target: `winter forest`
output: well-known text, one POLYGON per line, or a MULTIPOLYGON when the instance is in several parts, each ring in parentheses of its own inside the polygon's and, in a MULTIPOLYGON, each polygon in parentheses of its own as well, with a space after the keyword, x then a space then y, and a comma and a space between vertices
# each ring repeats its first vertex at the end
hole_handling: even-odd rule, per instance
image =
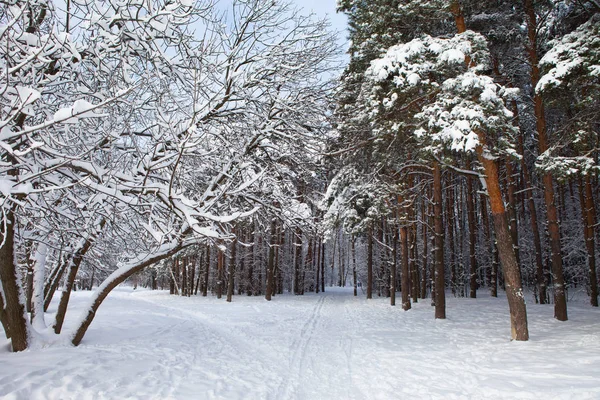
POLYGON ((0 343, 0 396, 13 399, 78 398, 390 398, 402 394, 416 398, 529 398, 527 394, 549 393, 556 398, 600 398, 600 385, 590 372, 600 367, 600 320, 597 265, 600 152, 600 3, 595 0, 337 0, 337 12, 347 16, 348 32, 336 32, 328 22, 286 0, 1 0, 0 5, 0 319, 6 339, 0 343), (111 362, 134 370, 126 383, 111 375, 111 362), (85 369, 114 382, 98 384, 85 369), (146 360, 149 371, 136 369, 134 359, 146 360), (423 358, 448 368, 436 371, 423 358), (497 370, 512 374, 504 384, 497 370), (528 381, 521 375, 535 368, 528 381), (567 383, 559 391, 557 378, 567 383))

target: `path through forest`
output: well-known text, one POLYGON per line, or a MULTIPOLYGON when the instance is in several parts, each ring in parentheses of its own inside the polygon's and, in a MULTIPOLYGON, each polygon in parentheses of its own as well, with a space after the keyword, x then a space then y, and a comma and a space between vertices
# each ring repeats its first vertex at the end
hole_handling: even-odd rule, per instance
MULTIPOLYGON (((529 305, 531 340, 525 343, 510 342, 506 299, 448 299, 448 320, 435 322, 429 300, 416 304, 409 313, 389 306, 386 299, 353 298, 351 289, 328 289, 324 294, 299 296, 287 295, 277 296, 270 303, 261 298, 238 296, 230 303, 212 298, 171 296, 164 292, 123 288, 110 295, 81 346, 75 349, 64 343, 47 343, 41 348, 17 354, 9 354, 6 342, 0 351, 0 398, 7 399, 387 399, 395 398, 438 399, 600 399, 600 312, 576 301, 570 305, 570 322, 561 323, 552 319, 552 306, 529 305)), ((89 293, 75 292, 73 306, 81 308, 89 293)), ((70 316, 75 319, 81 310, 72 310, 70 316)))

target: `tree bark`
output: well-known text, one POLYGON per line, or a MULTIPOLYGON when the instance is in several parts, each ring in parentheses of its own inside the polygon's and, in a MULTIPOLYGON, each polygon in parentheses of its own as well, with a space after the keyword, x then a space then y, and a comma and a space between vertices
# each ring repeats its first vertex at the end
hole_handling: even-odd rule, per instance
POLYGON ((301 283, 301 277, 302 255, 302 248, 303 244, 302 237, 302 231, 300 227, 296 227, 295 231, 294 254, 294 294, 298 295, 302 294, 301 283))
POLYGON ((211 263, 210 254, 210 246, 207 246, 206 251, 206 262, 204 274, 204 279, 202 289, 202 295, 203 297, 207 297, 209 283, 210 271, 210 261, 211 263))
MULTIPOLYGON (((539 299, 539 304, 546 304, 547 294, 547 282, 542 253, 542 248, 537 217, 537 212, 533 194, 533 190, 529 170, 525 158, 523 139, 523 133, 521 132, 518 139, 518 150, 521 157, 520 163, 523 179, 523 184, 530 214, 530 221, 535 251, 536 271, 539 299)), ((513 104, 513 111, 518 117, 518 108, 515 101, 513 104)))
POLYGON ((367 232, 367 286, 366 293, 367 299, 372 299, 373 275, 373 237, 372 222, 370 222, 367 232))
POLYGON ((353 271, 353 284, 354 288, 353 289, 353 293, 356 298, 357 294, 357 280, 356 261, 355 238, 354 234, 352 234, 351 241, 352 265, 353 271))
POLYGON ((444 230, 442 212, 443 214, 442 197, 442 188, 441 167, 439 161, 434 161, 433 166, 433 174, 434 184, 433 195, 434 207, 435 253, 435 319, 446 319, 445 304, 445 287, 444 248, 444 230))
POLYGON ((106 219, 101 218, 99 222, 97 231, 84 240, 83 244, 78 248, 70 261, 69 268, 69 272, 65 286, 59 304, 56 316, 55 323, 53 327, 56 334, 60 334, 68 306, 71 292, 74 286, 77 273, 85 255, 91 247, 99 231, 102 230, 106 223, 106 219))
POLYGON ((217 246, 217 276, 216 289, 217 299, 221 299, 223 293, 224 279, 224 253, 221 248, 217 246))
POLYGON ((579 178, 579 193, 583 226, 584 240, 586 244, 588 269, 589 275, 589 282, 590 304, 594 307, 598 307, 598 289, 595 259, 595 233, 594 229, 595 221, 595 208, 592 191, 591 179, 587 175, 585 179, 579 178))
POLYGON ((116 271, 100 285, 92 299, 90 305, 86 308, 88 311, 85 317, 75 331, 71 341, 74 346, 79 345, 92 322, 98 309, 104 300, 113 289, 131 276, 147 267, 167 258, 171 257, 179 252, 183 248, 183 244, 179 243, 167 252, 150 257, 136 265, 122 272, 116 271))
POLYGON ((401 251, 401 281, 402 309, 405 311, 411 309, 411 305, 409 293, 410 291, 410 278, 409 269, 408 250, 409 252, 408 243, 408 228, 406 225, 402 225, 399 230, 400 235, 401 251))
POLYGON ((233 239, 231 246, 231 256, 229 266, 228 275, 227 296, 226 301, 231 303, 234 291, 236 259, 237 239, 233 239))
POLYGON ((321 291, 324 292, 325 290, 325 244, 323 241, 322 245, 321 258, 321 291))
POLYGON ((13 352, 22 351, 28 347, 28 340, 27 323, 24 304, 21 303, 21 288, 19 284, 15 262, 14 245, 14 230, 15 220, 13 208, 6 208, 4 215, 4 232, 0 231, 0 243, 4 243, 0 249, 0 277, 2 284, 5 305, 4 310, 4 317, 8 324, 11 342, 11 347, 13 352))
MULTIPOLYGON (((489 197, 497 244, 499 255, 505 278, 507 296, 511 318, 511 336, 513 340, 524 341, 528 340, 529 335, 528 332, 526 306, 522 288, 520 268, 516 260, 511 237, 505 208, 500 189, 497 165, 495 160, 485 153, 480 144, 477 148, 478 159, 484 167, 485 175, 485 182, 489 197)), ((485 143, 485 137, 480 134, 480 143, 485 143)))
MULTIPOLYGON (((476 233, 477 235, 475 220, 476 216, 475 211, 475 206, 472 177, 467 175, 467 194, 466 198, 467 202, 467 217, 469 233, 469 289, 470 287, 469 296, 471 298, 476 298, 477 292, 477 277, 478 271, 476 255, 476 233)), ((471 162, 469 157, 467 157, 466 168, 471 170, 471 162)), ((482 210, 482 214, 486 212, 482 210)))
POLYGON ((271 222, 270 231, 270 241, 268 261, 267 270, 267 279, 266 284, 265 299, 270 302, 274 291, 274 262, 275 258, 276 236, 276 219, 272 218, 271 222))
MULTIPOLYGON (((554 294, 554 317, 560 321, 568 320, 561 248, 558 213, 555 202, 555 198, 552 175, 547 172, 543 174, 544 198, 547 215, 548 230, 550 241, 552 273, 554 294)), ((533 0, 524 0, 529 41, 528 52, 531 69, 530 73, 532 88, 536 87, 540 77, 540 73, 537 52, 537 19, 533 0)), ((549 150, 543 100, 539 94, 534 91, 534 110, 540 155, 549 150)))

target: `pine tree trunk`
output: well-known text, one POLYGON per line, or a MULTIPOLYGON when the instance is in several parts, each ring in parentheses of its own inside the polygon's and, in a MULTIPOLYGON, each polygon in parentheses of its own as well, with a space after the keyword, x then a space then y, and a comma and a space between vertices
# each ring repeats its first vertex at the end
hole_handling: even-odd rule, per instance
MULTIPOLYGON (((399 228, 397 224, 393 229, 394 233, 393 234, 393 242, 392 259, 393 257, 392 263, 390 267, 390 305, 395 307, 396 299, 396 276, 397 266, 398 242, 399 228)), ((403 281, 401 276, 401 285, 403 281)), ((400 196, 399 201, 400 203, 400 196)))
POLYGON ((353 284, 354 288, 353 293, 356 298, 357 294, 357 280, 356 261, 355 238, 354 233, 351 238, 351 246, 352 258, 353 278, 353 284))
POLYGON ((450 183, 447 190, 446 205, 447 222, 448 234, 448 240, 450 252, 450 260, 451 282, 451 288, 453 296, 456 297, 457 295, 457 286, 456 263, 456 249, 454 235, 455 220, 454 203, 454 188, 450 183))
POLYGON ((585 178, 586 208, 587 226, 589 231, 588 234, 587 246, 588 256, 588 262, 590 277, 590 293, 591 297, 590 301, 592 306, 598 307, 598 284, 596 271, 595 252, 595 240, 596 212, 592 187, 591 177, 588 174, 585 178))
POLYGON ((508 202, 507 214, 509 219, 510 232, 514 247, 516 260, 518 265, 521 266, 518 235, 518 227, 517 206, 515 193, 516 189, 513 166, 511 160, 507 158, 505 163, 506 167, 507 184, 508 202))
POLYGON ((276 221, 273 217, 271 221, 270 232, 270 241, 267 271, 267 278, 265 295, 265 299, 270 302, 274 289, 274 268, 276 239, 276 221))
POLYGON ((323 241, 322 245, 321 258, 321 291, 324 292, 325 290, 325 244, 323 241))
MULTIPOLYGON (((548 230, 550 241, 552 272, 554 295, 554 317, 560 321, 568 320, 561 248, 558 213, 555 202, 555 198, 552 175, 547 172, 543 174, 544 198, 547 215, 548 230)), ((533 0, 524 0, 528 34, 529 40, 528 53, 531 66, 531 87, 535 88, 540 78, 540 73, 537 55, 537 19, 533 0)), ((533 98, 539 149, 541 155, 549 149, 543 100, 536 91, 533 98)))
MULTIPOLYGON (((496 161, 486 154, 481 146, 477 146, 477 150, 478 158, 484 168, 486 185, 489 197, 498 251, 504 273, 506 284, 506 290, 511 318, 511 336, 513 340, 524 341, 528 340, 529 335, 528 332, 526 306, 522 288, 520 268, 516 260, 511 237, 505 208, 500 189, 497 166, 496 161)), ((480 143, 485 143, 485 137, 480 133, 480 143)))
POLYGON ((401 274, 402 308, 405 311, 411 309, 410 296, 409 297, 410 285, 410 281, 409 266, 408 253, 409 249, 408 242, 408 229, 406 225, 400 227, 401 258, 401 274))
MULTIPOLYGON (((539 299, 539 304, 546 304, 547 292, 546 274, 542 254, 542 248, 537 217, 537 212, 533 194, 533 189, 531 183, 530 174, 525 159, 523 139, 523 133, 521 132, 518 139, 518 150, 521 157, 521 167, 523 179, 523 184, 525 192, 524 196, 527 196, 527 202, 530 214, 530 218, 531 230, 533 238, 535 253, 537 283, 538 287, 539 299)), ((518 108, 515 101, 513 104, 513 112, 518 116, 518 108)))
POLYGON ((444 230, 442 212, 443 214, 442 199, 442 178, 441 167, 439 161, 434 161, 433 166, 433 171, 434 187, 433 191, 434 211, 435 247, 435 319, 446 319, 445 304, 445 288, 444 244, 444 230))
POLYGON ((317 243, 317 248, 316 269, 316 282, 315 293, 319 293, 320 291, 320 278, 321 258, 321 254, 322 248, 321 243, 321 239, 320 237, 317 243))
MULTIPOLYGON (((467 194, 466 198, 467 204, 467 217, 469 233, 469 289, 470 287, 469 296, 471 298, 476 298, 477 292, 477 287, 478 269, 476 255, 476 234, 477 234, 475 221, 476 217, 475 210, 474 192, 472 178, 471 176, 467 176, 467 194)), ((471 163, 470 158, 467 157, 466 168, 470 170, 471 168, 471 163)), ((486 210, 481 212, 485 214, 486 210)))
POLYGON ((217 246, 217 284, 216 289, 217 299, 221 299, 223 293, 224 285, 224 273, 225 255, 223 251, 217 246))
POLYGON ((589 282, 590 304, 594 307, 598 307, 598 287, 595 260, 595 207, 593 197, 592 186, 590 177, 586 175, 585 179, 579 179, 579 192, 583 225, 584 240, 586 244, 588 269, 589 271, 589 282))
POLYGON ((427 199, 422 200, 422 210, 421 214, 422 222, 422 232, 423 254, 423 262, 421 280, 421 286, 420 290, 421 298, 424 299, 427 297, 427 282, 428 260, 428 235, 427 233, 428 219, 426 203, 427 199))
POLYGON ((367 299, 372 299, 373 275, 373 236, 372 223, 370 221, 367 233, 367 286, 366 293, 367 299))

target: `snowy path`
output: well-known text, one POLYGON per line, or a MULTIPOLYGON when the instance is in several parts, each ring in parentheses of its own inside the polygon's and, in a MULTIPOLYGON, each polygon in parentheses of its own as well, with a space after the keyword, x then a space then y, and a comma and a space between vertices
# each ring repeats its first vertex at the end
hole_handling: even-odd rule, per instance
MULTIPOLYGON (((119 290, 108 297, 81 346, 77 349, 58 342, 41 349, 16 354, 8 353, 6 343, 0 350, 0 398, 7 399, 390 399, 600 399, 600 311, 575 302, 570 304, 570 322, 562 323, 552 320, 552 306, 529 305, 531 341, 526 343, 510 342, 506 300, 485 298, 474 300, 448 298, 448 321, 435 321, 428 300, 418 304, 409 312, 390 307, 385 299, 353 298, 351 290, 329 289, 325 294, 298 296, 276 296, 272 302, 240 295, 230 303, 210 297, 180 298, 162 292, 119 290)), ((82 307, 89 293, 76 292, 73 301, 74 308, 82 307)), ((80 310, 71 310, 71 317, 77 316, 80 310)))

